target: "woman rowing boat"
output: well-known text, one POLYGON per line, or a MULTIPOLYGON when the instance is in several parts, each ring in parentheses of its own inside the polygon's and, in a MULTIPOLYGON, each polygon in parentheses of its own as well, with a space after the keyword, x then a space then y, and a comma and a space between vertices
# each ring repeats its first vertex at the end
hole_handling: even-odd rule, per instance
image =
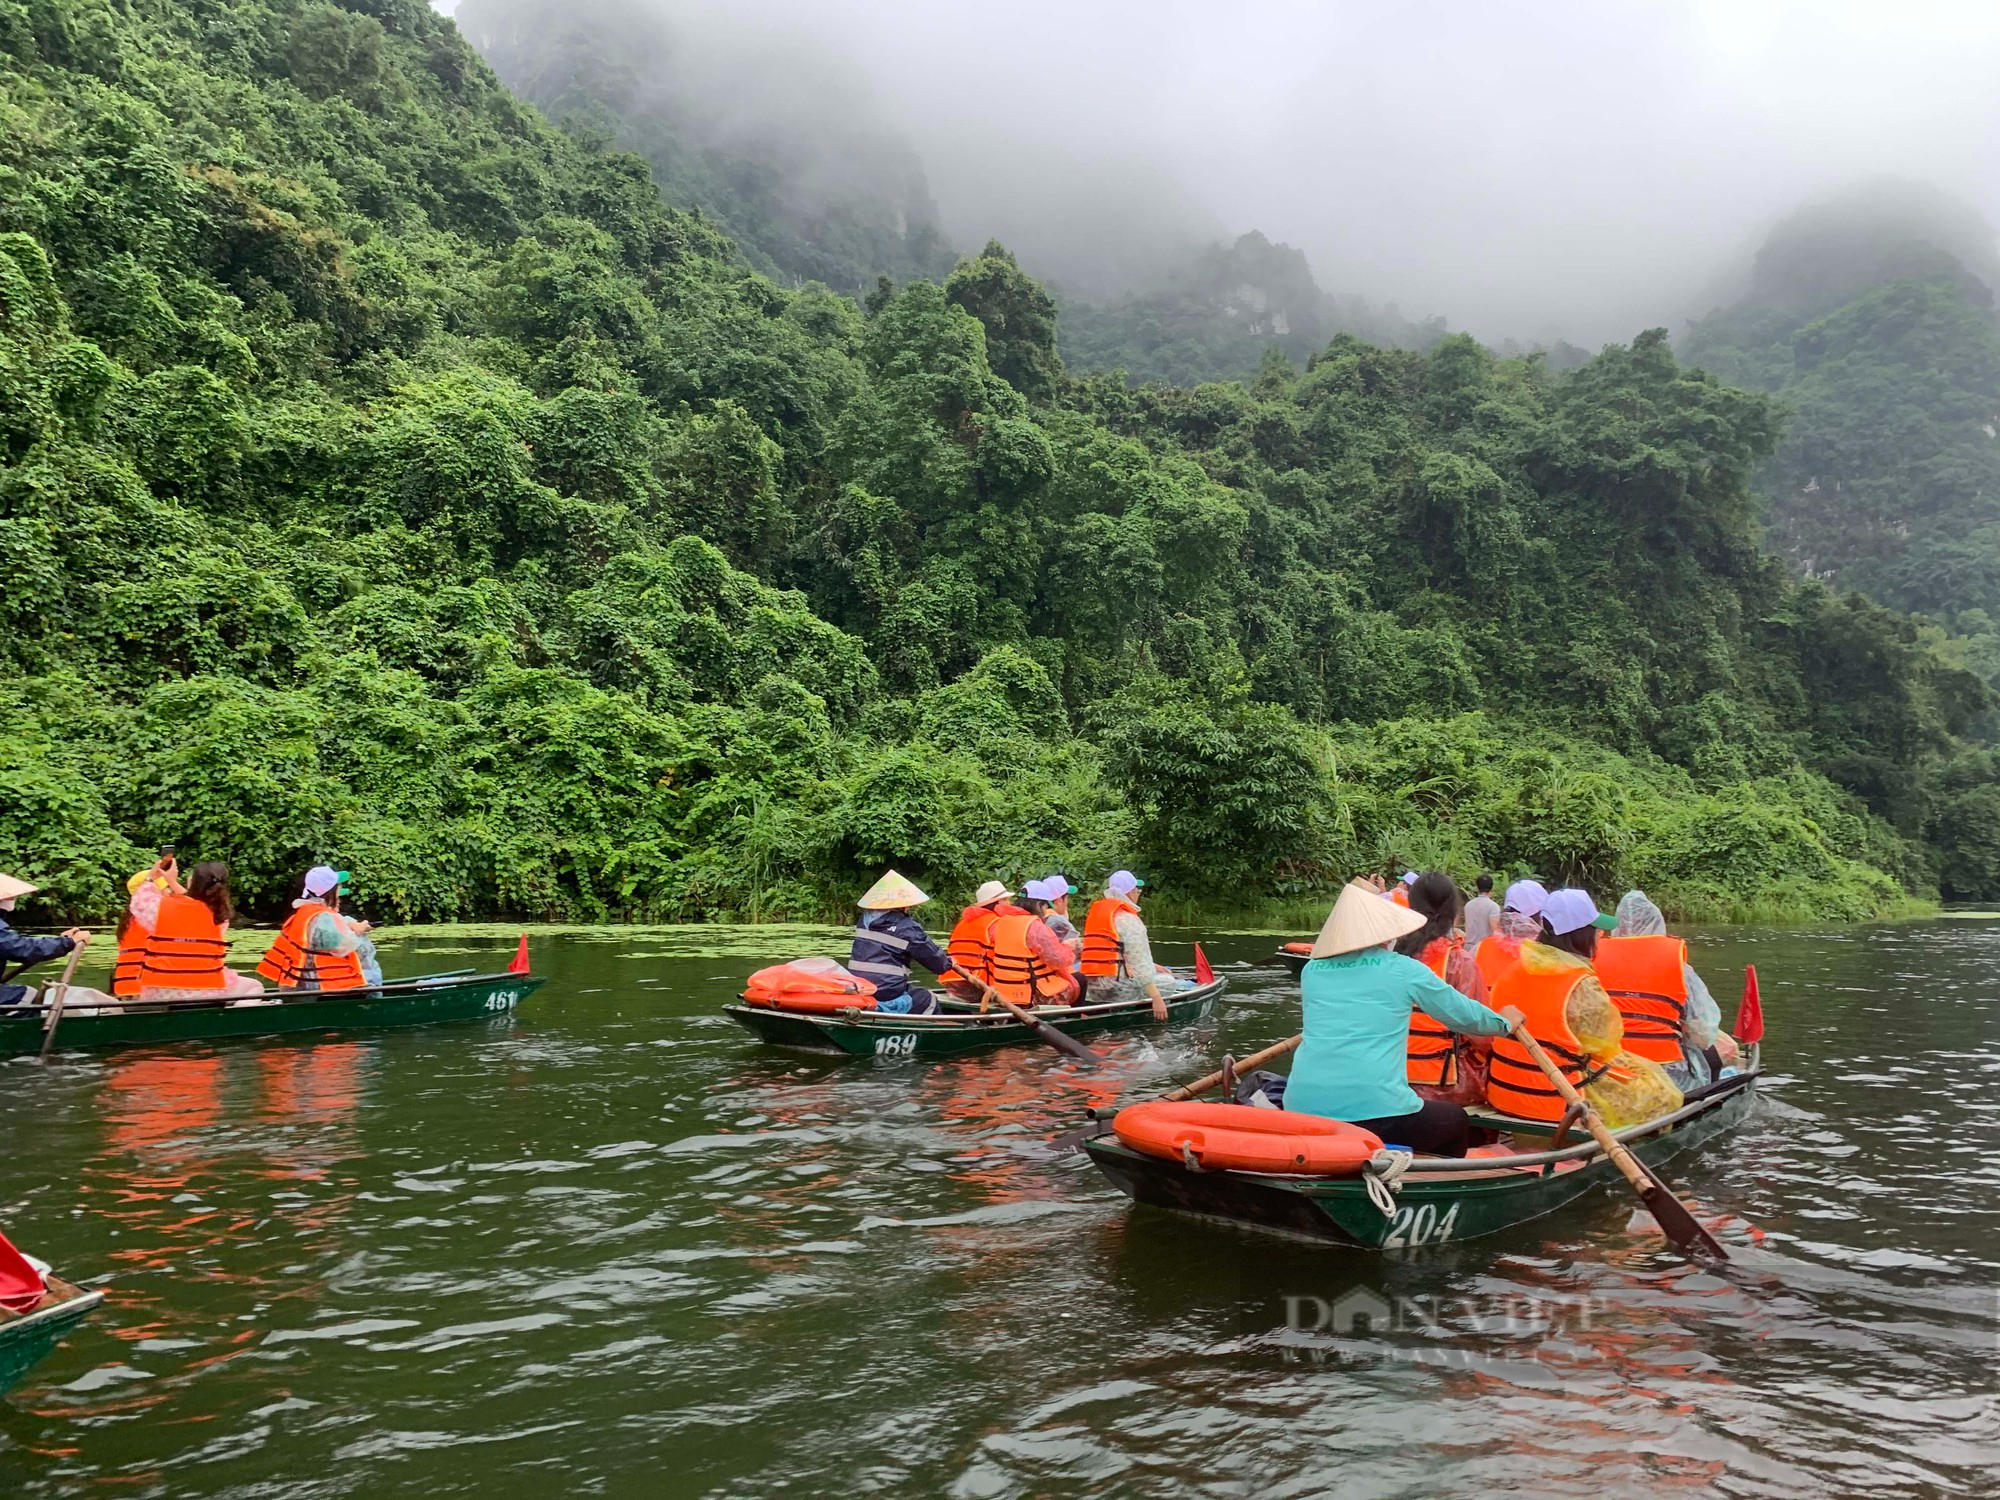
POLYGON ((1282 1097, 1286 1110, 1351 1122, 1390 1143, 1438 1156, 1463 1157, 1469 1143, 1470 1125, 1464 1106, 1441 1099, 1421 1100, 1406 1079, 1411 1013, 1418 1009, 1452 1032, 1473 1036, 1501 1037, 1519 1013, 1497 1013, 1460 993, 1420 961, 1392 951, 1394 942, 1426 925, 1425 914, 1389 902, 1361 882, 1350 882, 1341 894, 1312 949, 1300 981, 1304 1011, 1303 1038, 1282 1097))

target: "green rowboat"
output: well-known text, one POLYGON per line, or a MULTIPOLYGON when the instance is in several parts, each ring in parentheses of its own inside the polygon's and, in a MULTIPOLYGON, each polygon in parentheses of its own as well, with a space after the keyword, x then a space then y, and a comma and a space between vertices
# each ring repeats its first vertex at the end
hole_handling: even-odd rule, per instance
MULTIPOLYGON (((737 1004, 724 1007, 727 1015, 770 1045, 855 1057, 941 1057, 997 1046, 1039 1043, 1036 1033, 1000 1009, 981 1015, 975 1008, 946 1010, 933 1014, 905 1015, 852 1008, 832 1014, 815 1014, 737 1004)), ((1035 1014, 1054 1028, 1073 1036, 1187 1023, 1210 1016, 1228 980, 1221 978, 1168 997, 1166 1022, 1155 1022, 1149 998, 1093 1006, 1037 1008, 1035 1014)))
MULTIPOLYGON (((77 1006, 64 1009, 57 1036, 57 1049, 157 1045, 253 1036, 429 1025, 507 1014, 545 981, 539 976, 511 973, 483 974, 451 973, 399 980, 368 988, 336 991, 269 990, 261 997, 224 1001, 128 1002, 114 1006, 77 1006)), ((40 1005, 28 1004, 0 1009, 0 1057, 35 1053, 40 1050, 46 1012, 40 1005)))
POLYGON ((0 1309, 0 1395, 8 1390, 105 1299, 101 1291, 85 1290, 50 1275, 47 1279, 47 1294, 41 1304, 25 1314, 12 1314, 0 1309))
MULTIPOLYGON (((1394 1211, 1386 1214, 1372 1201, 1364 1179, 1299 1177, 1228 1170, 1207 1172, 1131 1150, 1108 1132, 1082 1142, 1082 1147, 1110 1181, 1137 1202, 1292 1237, 1370 1250, 1415 1249, 1491 1235, 1553 1212, 1604 1185, 1625 1189, 1624 1178, 1592 1140, 1555 1150, 1452 1160, 1424 1157, 1414 1159, 1394 1194, 1394 1211)), ((1639 1158, 1656 1168, 1739 1124, 1751 1108, 1761 1069, 1722 1080, 1690 1097, 1679 1111, 1615 1133, 1639 1158)), ((1474 1124, 1527 1130, 1531 1124, 1473 1111, 1474 1124)))

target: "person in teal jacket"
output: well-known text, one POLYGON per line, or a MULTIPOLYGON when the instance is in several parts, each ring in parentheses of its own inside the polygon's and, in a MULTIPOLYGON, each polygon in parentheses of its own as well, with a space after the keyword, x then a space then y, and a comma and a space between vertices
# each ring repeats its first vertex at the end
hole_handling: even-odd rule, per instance
POLYGON ((1405 1079, 1411 1011, 1417 1007, 1452 1030, 1470 1035, 1503 1036, 1520 1014, 1511 1007, 1500 1015, 1448 985, 1421 962, 1392 951, 1389 944, 1424 924, 1423 914, 1390 903, 1363 884, 1350 881, 1329 916, 1302 972, 1303 1037, 1282 1096, 1285 1110, 1353 1122, 1377 1134, 1385 1143, 1432 1155, 1463 1157, 1471 1128, 1463 1106, 1440 1100, 1421 1100, 1405 1079))

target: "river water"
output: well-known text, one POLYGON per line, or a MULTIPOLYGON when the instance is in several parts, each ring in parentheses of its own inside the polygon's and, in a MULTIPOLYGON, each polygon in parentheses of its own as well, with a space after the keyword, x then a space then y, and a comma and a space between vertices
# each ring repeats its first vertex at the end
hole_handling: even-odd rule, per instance
MULTIPOLYGON (((512 1018, 418 1031, 91 1055, 0 1070, 0 1226, 70 1276, 106 1286, 109 1304, 0 1404, 0 1496, 218 1497, 927 1495, 1416 1496, 1522 1490, 1543 1495, 1935 1496, 1997 1493, 2000 1228, 2000 921, 1944 920, 1869 929, 1698 933, 1696 961, 1731 1017, 1746 961, 1763 979, 1770 1086, 1742 1132, 1677 1165, 1670 1178, 1737 1248, 1743 1271, 1727 1280, 1682 1265, 1622 1197, 1607 1192, 1503 1236, 1392 1257, 1309 1247, 1134 1209, 1052 1138, 1090 1105, 1145 1094, 1296 1029, 1297 986, 1266 963, 1271 937, 1216 936, 1205 947, 1233 985, 1216 1022, 1100 1041, 1111 1063, 1095 1075, 1038 1048, 939 1062, 833 1062, 761 1048, 719 1013, 749 967, 829 945, 807 928, 620 929, 536 936, 533 956, 550 983, 512 1018), (1391 1311, 1369 1332, 1343 1323, 1356 1293, 1391 1311)), ((384 949, 390 975, 503 962, 513 938, 460 933, 405 938, 384 949)))

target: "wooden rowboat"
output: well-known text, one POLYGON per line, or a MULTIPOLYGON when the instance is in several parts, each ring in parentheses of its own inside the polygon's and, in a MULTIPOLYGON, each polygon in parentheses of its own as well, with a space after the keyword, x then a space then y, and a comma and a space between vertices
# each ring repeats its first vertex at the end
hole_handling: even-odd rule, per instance
MULTIPOLYGON (((1363 1178, 1313 1178, 1234 1171, 1200 1171, 1185 1164, 1135 1152, 1121 1143, 1107 1125, 1081 1146, 1110 1181, 1137 1202, 1273 1233, 1356 1248, 1384 1250, 1419 1248, 1491 1235, 1553 1212, 1606 1184, 1622 1186, 1624 1179, 1592 1139, 1554 1151, 1524 1151, 1454 1160, 1415 1157, 1394 1194, 1394 1211, 1386 1214, 1374 1204, 1363 1178)), ((1655 1168, 1738 1125, 1750 1109, 1762 1069, 1755 1069, 1697 1090, 1677 1112, 1614 1133, 1638 1157, 1655 1168)), ((1547 1131, 1549 1127, 1474 1110, 1474 1124, 1504 1131, 1547 1131)))
MULTIPOLYGON (((57 1049, 153 1045, 277 1034, 416 1026, 475 1019, 508 1013, 545 981, 531 974, 455 972, 398 980, 367 988, 332 991, 267 990, 262 997, 228 1000, 130 1001, 113 1006, 69 1005, 60 1018, 57 1049)), ((0 1057, 38 1052, 47 1013, 40 1005, 27 1004, 0 1009, 0 1057)))
MULTIPOLYGON (((992 1047, 1039 1042, 1035 1032, 999 1009, 981 1015, 975 1008, 950 1008, 934 1014, 908 1015, 853 1008, 830 1014, 796 1012, 746 1004, 726 1005, 726 1015, 771 1045, 856 1057, 941 1057, 992 1047)), ((1167 1021, 1155 1022, 1150 999, 1071 1007, 1038 1007, 1036 1016, 1062 1032, 1075 1036, 1187 1023, 1210 1016, 1228 980, 1221 978, 1167 997, 1167 1021)))
POLYGON ((1305 964, 1309 961, 1311 942, 1293 942, 1282 945, 1273 956, 1274 963, 1287 969, 1295 979, 1301 976, 1305 964))
POLYGON ((105 1298, 101 1291, 83 1289, 51 1275, 46 1278, 47 1291, 41 1304, 19 1315, 0 1308, 0 1395, 10 1389, 30 1367, 43 1358, 105 1298))

